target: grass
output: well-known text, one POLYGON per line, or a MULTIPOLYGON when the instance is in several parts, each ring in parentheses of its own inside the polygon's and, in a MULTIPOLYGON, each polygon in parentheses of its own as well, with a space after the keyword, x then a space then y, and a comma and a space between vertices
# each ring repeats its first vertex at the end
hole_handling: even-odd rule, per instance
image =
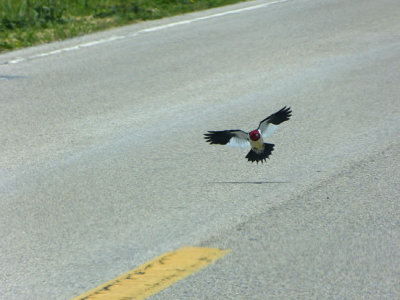
POLYGON ((245 0, 66 0, 0 0, 0 53, 6 51, 73 37, 108 28, 129 24, 136 22, 166 17, 198 10, 236 3, 245 0))

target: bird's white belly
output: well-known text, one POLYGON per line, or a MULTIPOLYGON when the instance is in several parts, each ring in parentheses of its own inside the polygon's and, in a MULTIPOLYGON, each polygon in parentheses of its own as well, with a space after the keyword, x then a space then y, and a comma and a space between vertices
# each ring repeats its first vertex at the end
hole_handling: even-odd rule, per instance
POLYGON ((260 139, 256 141, 254 141, 250 139, 250 143, 252 148, 254 149, 261 150, 263 149, 263 141, 260 137, 260 139))

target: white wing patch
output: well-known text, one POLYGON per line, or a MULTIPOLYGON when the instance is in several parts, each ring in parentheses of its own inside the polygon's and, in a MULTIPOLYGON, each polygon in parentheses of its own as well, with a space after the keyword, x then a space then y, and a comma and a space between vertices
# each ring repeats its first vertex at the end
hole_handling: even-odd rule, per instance
POLYGON ((236 137, 232 137, 228 143, 227 144, 228 146, 242 148, 246 148, 250 147, 250 142, 247 140, 240 138, 236 137))
POLYGON ((261 131, 262 137, 265 138, 269 137, 270 136, 277 130, 279 126, 277 125, 275 125, 270 123, 262 130, 261 131))

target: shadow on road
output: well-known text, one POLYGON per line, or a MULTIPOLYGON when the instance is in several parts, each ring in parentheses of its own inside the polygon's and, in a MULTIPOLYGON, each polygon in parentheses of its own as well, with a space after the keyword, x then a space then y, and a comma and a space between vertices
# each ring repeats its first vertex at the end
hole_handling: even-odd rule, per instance
POLYGON ((211 182, 209 183, 224 184, 277 184, 290 183, 287 181, 222 181, 223 182, 219 181, 215 182, 211 182))

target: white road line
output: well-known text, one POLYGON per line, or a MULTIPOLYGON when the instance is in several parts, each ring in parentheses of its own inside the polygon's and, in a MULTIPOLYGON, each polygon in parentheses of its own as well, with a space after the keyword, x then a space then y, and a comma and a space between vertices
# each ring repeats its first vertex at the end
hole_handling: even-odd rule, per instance
POLYGON ((249 11, 267 7, 268 6, 289 1, 291 0, 276 0, 278 1, 269 2, 247 7, 228 11, 183 21, 176 22, 144 29, 127 35, 113 36, 109 38, 97 40, 91 42, 80 44, 70 47, 62 48, 48 52, 45 52, 24 58, 20 57, 16 58, 2 64, 16 64, 30 60, 49 56, 59 54, 65 52, 75 51, 84 48, 92 47, 97 45, 111 42, 115 40, 125 39, 130 37, 134 37, 142 33, 148 33, 166 29, 173 27, 190 24, 192 23, 209 19, 221 17, 233 14, 238 14, 247 11, 249 11))
POLYGON ((168 24, 154 27, 142 30, 139 32, 151 32, 160 30, 164 29, 181 25, 189 24, 195 22, 210 19, 224 16, 232 14, 237 14, 246 11, 254 10, 275 4, 290 1, 288 0, 277 0, 277 1, 265 3, 248 7, 243 8, 224 12, 211 15, 192 19, 173 23, 168 24))
POLYGON ((38 54, 24 58, 16 58, 5 63, 8 64, 15 64, 20 63, 25 61, 43 57, 59 54, 63 52, 68 52, 78 50, 82 48, 92 47, 93 46, 97 45, 111 42, 115 40, 128 38, 126 37, 128 36, 113 36, 111 37, 106 39, 96 40, 91 42, 75 45, 77 46, 68 47, 55 50, 38 54))

